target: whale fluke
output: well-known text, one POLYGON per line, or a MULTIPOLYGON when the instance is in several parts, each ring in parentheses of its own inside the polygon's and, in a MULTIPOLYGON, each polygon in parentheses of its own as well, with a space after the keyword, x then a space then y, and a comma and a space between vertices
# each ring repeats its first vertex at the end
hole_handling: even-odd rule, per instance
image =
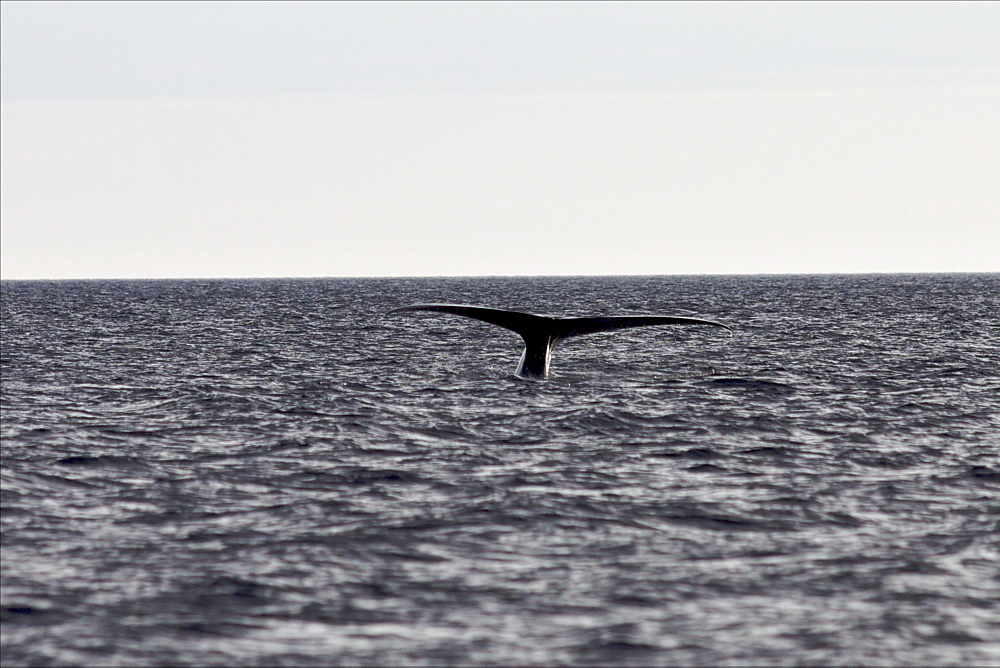
POLYGON ((728 325, 708 320, 685 317, 650 315, 641 315, 594 317, 560 317, 539 315, 510 310, 458 304, 435 304, 431 303, 407 306, 391 310, 386 315, 414 311, 430 311, 448 313, 476 319, 514 331, 522 337, 526 346, 516 372, 521 377, 541 379, 548 376, 552 351, 561 340, 572 337, 595 333, 635 327, 665 325, 707 325, 725 328, 732 337, 733 331, 728 325))

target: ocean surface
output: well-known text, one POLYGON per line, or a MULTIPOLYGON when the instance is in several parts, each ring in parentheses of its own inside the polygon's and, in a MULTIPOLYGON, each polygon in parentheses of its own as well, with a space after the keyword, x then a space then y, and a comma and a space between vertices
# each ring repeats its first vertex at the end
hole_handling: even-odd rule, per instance
POLYGON ((2 291, 2 664, 89 665, 546 664, 669 665, 781 664, 984 665, 1000 663, 1000 274, 917 275, 3 282, 2 291), (512 332, 450 314, 416 313, 382 317, 388 309, 418 302, 469 303, 559 315, 667 314, 717 319, 735 328, 735 338, 707 327, 653 327, 574 338, 555 350, 552 379, 534 382, 513 376, 522 345, 512 332))

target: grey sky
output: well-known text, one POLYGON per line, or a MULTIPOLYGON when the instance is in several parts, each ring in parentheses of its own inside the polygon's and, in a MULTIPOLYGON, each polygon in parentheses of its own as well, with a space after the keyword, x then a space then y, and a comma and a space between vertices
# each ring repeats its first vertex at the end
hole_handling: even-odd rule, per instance
POLYGON ((492 3, 239 3, 3 2, 1 67, 4 99, 81 99, 409 93, 544 93, 612 90, 653 91, 684 89, 934 83, 997 83, 1000 78, 1000 6, 993 3, 492 3))
POLYGON ((4 278, 68 277, 675 273, 1000 270, 1000 206, 1000 3, 33 3, 3 2, 2 6, 2 269, 4 278))

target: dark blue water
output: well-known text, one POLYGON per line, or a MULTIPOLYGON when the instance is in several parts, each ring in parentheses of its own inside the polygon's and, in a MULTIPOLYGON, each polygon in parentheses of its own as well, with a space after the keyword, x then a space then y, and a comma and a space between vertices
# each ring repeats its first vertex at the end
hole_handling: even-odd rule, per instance
POLYGON ((1000 650, 1000 275, 348 280, 3 282, 2 286, 2 657, 4 665, 27 664, 838 664, 997 664, 1000 650), (379 318, 389 308, 426 301, 471 303, 562 315, 657 313, 718 319, 737 329, 732 340, 713 328, 655 327, 571 339, 556 351, 550 381, 514 378, 521 342, 509 332, 452 315, 416 314, 379 318))

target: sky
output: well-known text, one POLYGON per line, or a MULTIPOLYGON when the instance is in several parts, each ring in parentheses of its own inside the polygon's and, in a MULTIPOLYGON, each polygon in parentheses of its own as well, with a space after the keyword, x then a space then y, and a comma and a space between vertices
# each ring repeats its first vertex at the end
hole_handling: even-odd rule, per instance
POLYGON ((0 274, 4 279, 812 273, 1000 271, 1000 3, 589 3, 1 2, 0 11, 0 274))

